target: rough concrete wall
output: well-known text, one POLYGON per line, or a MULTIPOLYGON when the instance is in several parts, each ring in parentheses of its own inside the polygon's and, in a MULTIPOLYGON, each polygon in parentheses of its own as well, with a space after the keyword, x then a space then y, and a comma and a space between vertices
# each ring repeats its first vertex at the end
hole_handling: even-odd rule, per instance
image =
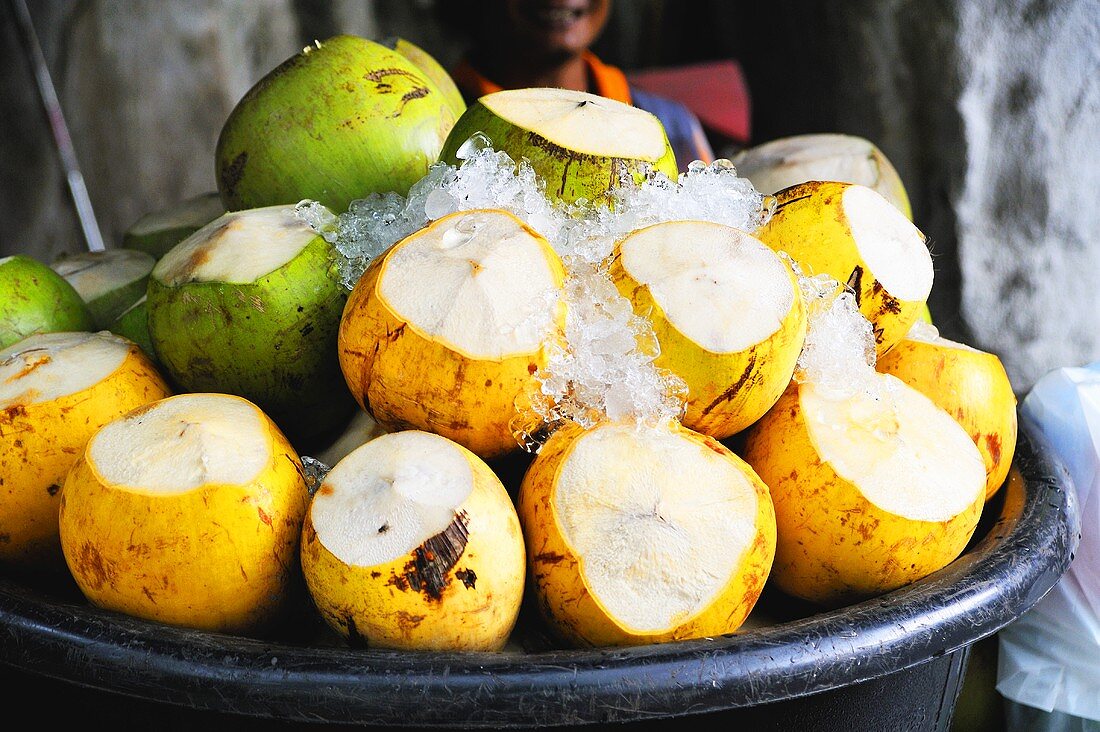
MULTIPOLYGON (((28 3, 74 140, 75 148, 106 243, 117 245, 123 231, 145 212, 215 188, 213 154, 220 127, 236 102, 261 76, 297 51, 311 31, 337 27, 369 36, 375 32, 371 3, 353 2, 324 3, 321 9, 288 0, 206 0, 175 4, 149 0, 72 2, 61 0, 28 3)), ((14 28, 5 11, 0 52, 0 89, 8 103, 0 106, 0 122, 8 136, 0 144, 5 173, 0 182, 0 205, 8 214, 0 218, 0 255, 24 251, 48 262, 61 252, 81 250, 83 245, 63 177, 14 28)))
POLYGON ((999 350, 1015 385, 1027 385, 1055 366, 1080 364, 1100 357, 1100 10, 1097 0, 971 0, 960 3, 958 40, 963 63, 963 89, 957 104, 965 124, 967 163, 961 194, 955 200, 958 219, 963 313, 979 344, 999 350))

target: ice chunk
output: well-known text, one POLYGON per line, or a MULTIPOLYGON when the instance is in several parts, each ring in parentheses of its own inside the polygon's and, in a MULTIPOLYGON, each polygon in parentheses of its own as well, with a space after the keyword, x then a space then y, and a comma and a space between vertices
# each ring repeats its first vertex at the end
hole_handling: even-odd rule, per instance
POLYGON ((425 197, 424 206, 425 217, 430 220, 437 220, 458 211, 458 203, 452 195, 443 189, 434 189, 425 197))
POLYGON ((331 469, 327 464, 319 460, 304 454, 301 458, 302 467, 307 489, 311 496, 315 493, 320 486, 331 469))
POLYGON ((464 142, 460 146, 456 152, 456 157, 460 160, 464 161, 472 157, 477 153, 492 147, 492 143, 490 139, 482 133, 478 132, 473 135, 464 142))
POLYGON ((295 210, 296 216, 330 243, 335 243, 337 239, 337 216, 320 202, 304 199, 297 204, 295 210))
POLYGON ((929 343, 935 343, 940 340, 940 334, 937 327, 918 318, 910 328, 906 335, 908 339, 929 343))

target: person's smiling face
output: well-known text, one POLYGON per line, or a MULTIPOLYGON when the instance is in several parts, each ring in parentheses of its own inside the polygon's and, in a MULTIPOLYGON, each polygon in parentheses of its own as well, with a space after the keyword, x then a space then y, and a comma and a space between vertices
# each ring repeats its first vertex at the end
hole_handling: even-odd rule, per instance
POLYGON ((611 0, 503 0, 504 21, 513 35, 511 41, 519 48, 544 57, 567 57, 576 56, 591 46, 599 35, 608 19, 611 0))

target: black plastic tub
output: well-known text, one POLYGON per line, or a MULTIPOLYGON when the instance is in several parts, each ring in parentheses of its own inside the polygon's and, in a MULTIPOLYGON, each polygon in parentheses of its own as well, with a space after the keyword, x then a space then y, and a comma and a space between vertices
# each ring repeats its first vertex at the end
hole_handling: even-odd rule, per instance
POLYGON ((92 608, 74 595, 0 580, 0 680, 9 699, 47 692, 53 699, 45 709, 36 705, 36 721, 93 720, 129 724, 155 720, 160 728, 263 729, 305 726, 309 723, 426 727, 533 727, 616 723, 665 725, 712 721, 762 730, 945 730, 949 726, 971 645, 1014 620, 1038 601, 1066 570, 1079 539, 1077 509, 1069 476, 1025 420, 1008 482, 987 509, 974 541, 960 559, 926 579, 882 597, 834 611, 816 613, 767 593, 759 609, 780 621, 718 638, 623 649, 518 651, 495 654, 412 654, 285 641, 264 641, 170 628, 92 608))

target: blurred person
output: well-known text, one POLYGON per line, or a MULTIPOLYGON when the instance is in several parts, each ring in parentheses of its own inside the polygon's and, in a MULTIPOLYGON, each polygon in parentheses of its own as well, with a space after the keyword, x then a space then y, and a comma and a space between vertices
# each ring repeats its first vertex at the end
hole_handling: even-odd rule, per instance
POLYGON ((611 0, 440 0, 436 9, 447 26, 463 30, 471 41, 467 54, 450 72, 468 104, 487 94, 506 89, 530 87, 555 87, 588 92, 629 104, 654 114, 664 126, 681 172, 694 160, 712 161, 714 156, 698 118, 681 103, 630 86, 621 69, 604 63, 589 49, 605 28, 611 9, 611 0))

